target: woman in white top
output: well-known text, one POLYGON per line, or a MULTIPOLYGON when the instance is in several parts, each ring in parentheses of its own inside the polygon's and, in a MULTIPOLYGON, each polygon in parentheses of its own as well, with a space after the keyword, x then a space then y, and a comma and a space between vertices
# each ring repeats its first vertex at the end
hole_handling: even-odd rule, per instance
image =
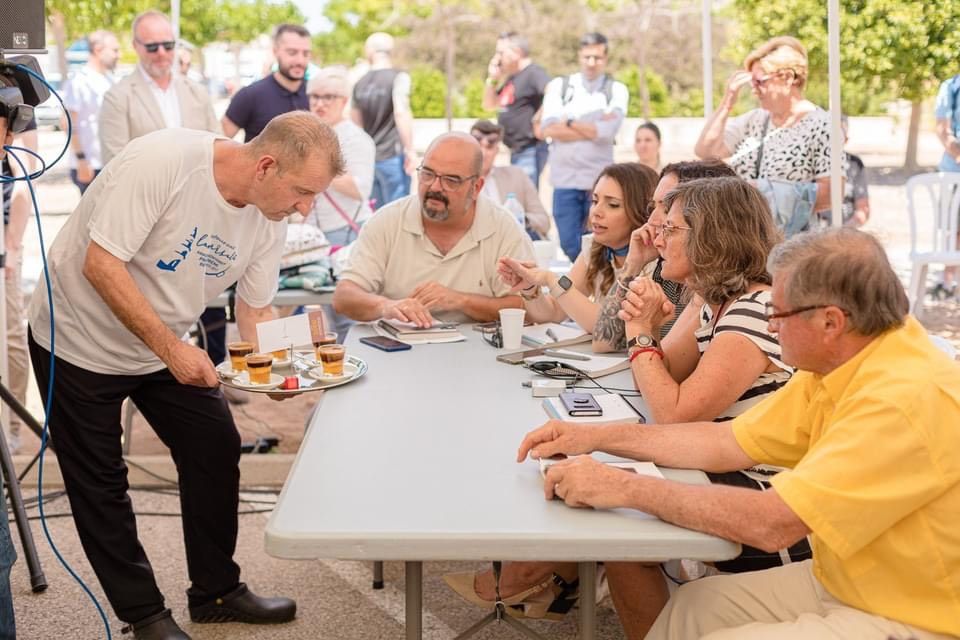
POLYGON ((657 256, 650 240, 632 234, 646 223, 649 215, 647 206, 652 199, 658 176, 652 169, 638 163, 620 163, 607 166, 601 173, 594 186, 589 221, 594 237, 589 251, 581 252, 567 276, 559 276, 547 269, 538 269, 535 262, 522 262, 509 257, 502 257, 497 267, 501 278, 523 297, 528 319, 537 322, 558 322, 570 317, 585 331, 593 335, 593 349, 598 352, 621 351, 626 347, 622 321, 618 317, 621 302, 626 291, 624 283, 637 276, 650 277, 674 304, 681 304, 680 287, 660 277, 657 256), (550 293, 541 292, 544 286, 550 293))
POLYGON ((743 179, 767 179, 794 183, 817 182, 815 213, 830 208, 830 119, 828 113, 804 97, 808 71, 807 55, 804 46, 794 37, 782 36, 770 39, 745 57, 743 70, 735 72, 728 81, 726 94, 717 109, 707 121, 694 149, 698 158, 723 158, 743 179), (733 118, 729 117, 741 90, 750 84, 760 107, 733 118))
POLYGON ((327 190, 317 196, 313 209, 305 222, 318 226, 333 246, 346 246, 356 239, 360 229, 373 213, 369 204, 374 179, 375 145, 373 139, 343 114, 349 97, 349 85, 345 72, 337 68, 324 69, 308 83, 308 95, 311 111, 335 130, 346 166, 346 172, 334 178, 327 190))

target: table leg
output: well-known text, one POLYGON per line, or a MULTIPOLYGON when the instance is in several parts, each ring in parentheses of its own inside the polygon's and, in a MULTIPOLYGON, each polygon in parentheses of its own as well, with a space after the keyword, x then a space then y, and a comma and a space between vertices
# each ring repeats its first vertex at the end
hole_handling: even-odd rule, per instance
POLYGON ((422 636, 422 562, 416 561, 406 561, 405 566, 405 577, 406 593, 405 612, 406 640, 421 640, 422 636))
POLYGON ((580 640, 595 640, 596 604, 596 565, 595 561, 579 562, 579 582, 580 592, 579 604, 580 616, 580 640))

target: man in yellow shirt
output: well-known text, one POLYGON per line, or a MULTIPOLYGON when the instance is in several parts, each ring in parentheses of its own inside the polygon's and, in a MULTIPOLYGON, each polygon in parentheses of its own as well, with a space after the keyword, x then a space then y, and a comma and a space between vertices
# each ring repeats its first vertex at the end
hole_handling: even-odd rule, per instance
POLYGON ((811 535, 814 560, 758 572, 712 577, 682 586, 660 615, 646 638, 728 640, 834 638, 913 638, 923 640, 960 636, 960 379, 960 367, 935 348, 918 322, 907 314, 908 302, 881 246, 872 236, 848 228, 798 236, 776 248, 768 261, 774 280, 768 320, 779 336, 785 361, 799 370, 784 389, 731 422, 675 425, 584 427, 553 420, 525 437, 518 458, 605 451, 670 467, 690 467, 719 472, 744 469, 759 463, 789 467, 772 480, 772 490, 760 492, 724 486, 694 486, 628 474, 586 458, 552 466, 545 479, 545 494, 579 507, 640 509, 673 523, 772 551, 811 535))

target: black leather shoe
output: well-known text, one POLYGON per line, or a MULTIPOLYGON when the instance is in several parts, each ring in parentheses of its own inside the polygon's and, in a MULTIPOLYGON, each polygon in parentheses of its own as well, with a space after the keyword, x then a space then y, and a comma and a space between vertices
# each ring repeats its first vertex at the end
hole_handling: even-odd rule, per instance
POLYGON ((251 592, 243 582, 236 589, 223 596, 205 604, 189 608, 191 620, 196 623, 208 623, 239 622, 251 624, 274 624, 287 622, 294 619, 296 612, 296 602, 290 598, 277 597, 271 598, 258 596, 251 592))
POLYGON ((132 632, 135 640, 191 640, 191 637, 182 630, 173 619, 170 608, 122 628, 121 633, 126 634, 132 632))

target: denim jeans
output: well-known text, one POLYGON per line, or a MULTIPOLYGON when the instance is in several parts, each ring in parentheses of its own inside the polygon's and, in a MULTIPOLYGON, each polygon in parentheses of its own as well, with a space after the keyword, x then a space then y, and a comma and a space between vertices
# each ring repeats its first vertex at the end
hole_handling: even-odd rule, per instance
POLYGON ((539 180, 548 159, 549 151, 547 143, 542 140, 535 145, 526 148, 519 152, 511 153, 510 161, 512 165, 520 167, 532 181, 535 187, 539 190, 539 180))
POLYGON ((575 261, 581 250, 581 240, 584 233, 591 203, 589 191, 577 189, 555 188, 553 195, 553 214, 560 240, 561 248, 571 261, 575 261))
POLYGON ((3 474, 0 472, 0 640, 15 640, 16 636, 14 613, 9 577, 11 568, 17 557, 10 534, 7 512, 7 500, 2 499, 5 494, 3 488, 3 474))
POLYGON ((409 195, 411 186, 411 178, 404 170, 404 155, 400 154, 391 158, 375 162, 375 171, 372 198, 376 201, 375 208, 379 208, 395 200, 409 195))

